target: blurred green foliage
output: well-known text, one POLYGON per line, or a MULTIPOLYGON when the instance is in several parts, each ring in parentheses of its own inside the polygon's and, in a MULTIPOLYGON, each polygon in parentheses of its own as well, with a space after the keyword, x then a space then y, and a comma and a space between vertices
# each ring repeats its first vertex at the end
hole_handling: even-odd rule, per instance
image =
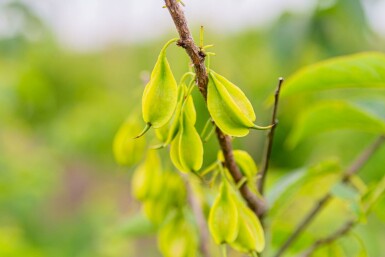
MULTIPOLYGON (((0 256, 11 257, 159 256, 154 240, 146 235, 152 231, 144 221, 143 231, 131 224, 129 218, 137 213, 138 205, 130 196, 130 170, 118 167, 113 160, 112 145, 114 135, 128 115, 139 116, 142 90, 164 39, 133 45, 112 46, 96 53, 77 53, 61 48, 45 24, 26 6, 17 1, 8 4, 0 6, 0 13, 16 13, 23 18, 23 22, 14 34, 0 39, 0 256), (129 237, 130 231, 144 236, 136 242, 129 237), (152 246, 143 248, 144 243, 152 246)), ((212 57, 211 65, 242 88, 252 101, 257 113, 257 123, 268 123, 270 112, 265 100, 272 95, 278 76, 287 76, 299 68, 329 57, 370 50, 385 50, 384 41, 369 29, 360 1, 356 0, 336 0, 327 5, 320 1, 319 7, 307 15, 284 14, 272 25, 261 30, 250 29, 230 35, 218 35, 207 26, 205 42, 215 44, 216 57, 212 57)), ((338 161, 343 169, 374 136, 363 132, 335 131, 305 139, 295 149, 287 147, 287 137, 301 110, 313 104, 315 100, 313 96, 300 96, 282 101, 279 115, 280 121, 273 152, 270 185, 283 175, 294 176, 293 170, 331 159, 338 161)), ((303 179, 292 186, 276 215, 285 217, 284 224, 277 219, 272 224, 274 229, 273 248, 291 231, 296 221, 310 207, 309 203, 330 186, 335 169, 327 175, 311 181, 303 179), (300 202, 294 200, 294 195, 302 197, 300 202)), ((369 256, 380 256, 384 252, 385 228, 384 221, 385 200, 380 200, 367 224, 358 226, 357 232, 365 243, 369 256)), ((346 206, 338 198, 295 246, 299 249, 310 242, 314 237, 331 231, 346 213, 346 206)), ((237 139, 234 143, 236 148, 248 150, 256 160, 260 160, 264 137, 263 133, 254 132, 246 139, 237 139)), ((369 186, 383 176, 383 159, 385 148, 359 173, 369 186)), ((178 78, 189 63, 182 49, 169 49, 169 60, 178 78)), ((211 163, 216 157, 218 147, 214 139, 206 143, 206 164, 211 163)), ((197 122, 198 130, 202 128, 208 116, 204 102, 197 100, 197 112, 203 114, 197 122)), ((337 90, 332 93, 316 96, 330 99, 347 95, 342 91, 337 90)), ((364 97, 365 93, 350 90, 349 97, 364 97)), ((384 100, 385 91, 379 91, 378 98, 384 100)))

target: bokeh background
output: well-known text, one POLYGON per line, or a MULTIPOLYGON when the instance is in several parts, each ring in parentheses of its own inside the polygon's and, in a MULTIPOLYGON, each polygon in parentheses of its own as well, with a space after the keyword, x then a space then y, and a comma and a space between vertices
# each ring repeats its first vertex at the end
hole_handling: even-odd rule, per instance
MULTIPOLYGON (((152 230, 140 214, 140 205, 130 197, 130 179, 133 168, 120 167, 114 160, 112 146, 115 133, 128 116, 137 115, 140 122, 140 101, 143 88, 163 43, 177 35, 167 10, 162 8, 163 1, 103 0, 0 0, 0 257, 78 257, 159 256, 152 230)), ((185 0, 186 12, 196 39, 199 35, 200 24, 205 26, 205 43, 216 45, 212 50, 217 54, 211 61, 211 66, 241 87, 252 101, 260 124, 268 124, 270 109, 266 100, 272 95, 279 76, 287 77, 301 67, 330 57, 365 51, 385 51, 385 0, 277 0, 273 1, 239 0, 185 0)), ((337 131, 309 139, 290 149, 285 141, 295 121, 297 111, 312 102, 307 97, 281 102, 280 121, 272 159, 273 172, 269 184, 296 169, 332 158, 346 166, 374 136, 363 132, 337 131)), ((366 225, 357 227, 372 257, 384 256, 385 227, 384 200, 366 225)), ((234 141, 236 147, 249 151, 259 163, 265 133, 253 132, 248 138, 234 141)), ((384 173, 384 150, 361 171, 362 179, 369 184, 381 178, 384 173)), ((177 78, 187 69, 189 63, 184 51, 175 47, 169 50, 169 58, 177 78)), ((339 221, 331 219, 333 213, 326 213, 326 221, 313 230, 326 234, 339 221)), ((207 143, 206 164, 215 159, 217 147, 214 139, 207 143)), ((296 219, 302 207, 280 211, 276 216, 296 219)), ((278 244, 292 228, 278 223, 278 244)), ((200 95, 195 94, 199 113, 206 113, 200 95)), ((197 124, 199 130, 203 127, 205 121, 202 117, 197 124)))

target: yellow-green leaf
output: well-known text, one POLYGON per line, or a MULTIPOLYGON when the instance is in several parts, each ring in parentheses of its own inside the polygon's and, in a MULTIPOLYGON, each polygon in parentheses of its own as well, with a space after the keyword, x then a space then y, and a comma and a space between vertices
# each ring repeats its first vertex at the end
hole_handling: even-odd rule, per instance
POLYGON ((182 116, 180 120, 179 130, 177 135, 173 142, 171 143, 170 154, 171 159, 176 168, 184 172, 194 172, 198 171, 201 167, 203 163, 203 145, 201 139, 194 126, 194 125, 187 115, 187 113, 184 109, 182 116))
POLYGON ((138 163, 144 154, 146 142, 145 138, 139 139, 138 140, 132 139, 140 132, 141 128, 137 122, 132 119, 127 119, 121 126, 117 132, 114 139, 113 145, 113 149, 114 155, 116 162, 120 164, 120 165, 129 166, 129 167, 138 163))
POLYGON ((159 195, 162 190, 162 168, 160 158, 155 150, 149 150, 147 154, 146 158, 142 164, 135 170, 132 181, 132 187, 133 195, 139 200, 145 200, 155 198, 159 195))
POLYGON ((253 122, 255 118, 254 112, 249 101, 242 91, 230 82, 222 77, 219 79, 217 74, 210 70, 209 76, 207 100, 208 110, 216 125, 225 133, 232 136, 242 137, 249 133, 249 129, 254 126, 253 122))
POLYGON ((208 222, 210 232, 214 239, 217 244, 229 243, 233 242, 236 238, 238 234, 239 226, 239 216, 238 209, 236 203, 234 199, 235 194, 231 192, 230 193, 231 187, 228 182, 224 181, 220 187, 220 191, 214 202, 213 206, 210 210, 208 222))
POLYGON ((147 84, 142 97, 142 109, 144 121, 149 125, 155 128, 159 128, 163 126, 171 119, 177 104, 177 83, 174 77, 166 57, 166 48, 169 43, 167 43, 161 52, 151 74, 150 82, 147 84))
POLYGON ((303 93, 316 92, 322 90, 333 90, 339 88, 360 88, 364 90, 371 88, 385 88, 385 54, 373 52, 369 52, 367 53, 363 53, 329 59, 306 67, 300 70, 290 77, 288 79, 282 89, 281 96, 284 97, 303 93))
POLYGON ((170 121, 163 126, 157 129, 155 129, 155 133, 157 137, 161 142, 165 144, 165 145, 170 143, 175 137, 178 131, 179 125, 179 121, 181 113, 182 106, 184 95, 184 86, 182 85, 178 87, 178 100, 176 108, 174 113, 170 121))
POLYGON ((232 247, 238 251, 246 253, 255 252, 262 252, 265 246, 265 241, 264 232, 260 222, 257 216, 256 216, 239 198, 237 202, 239 213, 239 232, 237 237, 234 242, 230 243, 231 247, 232 247))
POLYGON ((194 125, 187 115, 186 116, 187 112, 184 112, 182 122, 179 146, 180 161, 183 167, 189 171, 197 171, 201 168, 203 161, 203 145, 201 139, 194 126, 194 125))
POLYGON ((191 223, 186 221, 183 217, 177 216, 169 220, 165 225, 161 227, 158 236, 158 245, 161 252, 165 257, 196 257, 198 248, 198 239, 196 234, 196 230, 191 223))

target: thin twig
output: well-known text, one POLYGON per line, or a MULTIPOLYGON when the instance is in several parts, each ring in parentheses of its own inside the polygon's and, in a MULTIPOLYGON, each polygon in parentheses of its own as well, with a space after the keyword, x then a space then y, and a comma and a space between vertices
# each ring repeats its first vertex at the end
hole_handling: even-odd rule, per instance
POLYGON ((351 231, 358 222, 356 221, 358 220, 351 220, 347 222, 343 225, 343 226, 332 234, 327 237, 318 240, 307 249, 301 256, 302 257, 309 257, 319 248, 328 244, 330 244, 347 234, 351 231))
MULTIPOLYGON (((180 37, 178 45, 184 48, 189 56, 193 64, 197 79, 197 85, 205 100, 207 100, 207 88, 208 78, 206 68, 204 63, 206 54, 196 45, 189 29, 187 23, 184 13, 179 3, 175 0, 165 0, 166 6, 173 20, 180 37)), ((230 136, 226 135, 217 127, 216 132, 219 143, 224 156, 226 166, 237 184, 243 176, 235 162, 230 136)), ((249 188, 246 183, 240 188, 240 192, 250 208, 258 215, 262 215, 266 208, 266 205, 264 201, 256 196, 249 188)))
POLYGON ((259 192, 260 192, 262 196, 264 192, 264 187, 265 181, 269 166, 269 163, 271 155, 274 137, 275 130, 278 124, 278 121, 276 117, 277 115, 280 91, 284 80, 283 78, 279 78, 278 84, 275 93, 275 98, 272 116, 271 124, 274 124, 269 131, 267 137, 267 142, 265 148, 262 168, 259 173, 258 175, 259 177, 257 181, 257 187, 259 192))
MULTIPOLYGON (((299 224, 297 227, 287 240, 281 247, 274 256, 279 257, 283 255, 283 254, 301 234, 307 227, 311 222, 326 205, 332 197, 331 193, 329 192, 317 202, 313 208, 305 217, 299 224)), ((350 180, 350 178, 358 172, 369 160, 373 155, 385 141, 385 136, 379 136, 376 140, 363 151, 355 160, 346 171, 342 177, 341 182, 346 183, 350 180)))
POLYGON ((209 242, 209 235, 207 223, 203 212, 201 204, 198 198, 195 196, 193 186, 191 180, 187 176, 183 176, 187 189, 188 199, 194 215, 195 217, 198 228, 199 229, 200 251, 203 257, 210 257, 209 242))

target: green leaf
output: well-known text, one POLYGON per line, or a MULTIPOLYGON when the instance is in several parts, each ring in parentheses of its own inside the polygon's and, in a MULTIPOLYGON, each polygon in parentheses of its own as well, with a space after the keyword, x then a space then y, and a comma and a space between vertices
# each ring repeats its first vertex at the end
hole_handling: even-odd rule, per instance
POLYGON ((332 195, 341 199, 349 201, 354 201, 358 200, 359 194, 355 189, 350 186, 346 184, 340 183, 339 183, 332 187, 331 191, 332 195))
POLYGON ((137 122, 134 119, 130 118, 123 123, 117 132, 114 138, 113 147, 113 151, 116 162, 122 165, 130 167, 136 164, 140 161, 144 154, 146 143, 145 138, 140 139, 136 140, 132 138, 140 132, 141 128, 137 122))
POLYGON ((208 221, 209 230, 214 240, 218 244, 229 243, 233 242, 236 238, 238 234, 239 228, 239 211, 235 199, 235 195, 232 188, 228 181, 224 179, 224 180, 220 187, 219 192, 210 210, 208 221))
POLYGON ((190 257, 197 256, 198 246, 198 241, 197 232, 195 227, 193 223, 189 222, 184 216, 177 214, 170 218, 164 225, 160 227, 158 235, 158 245, 159 249, 164 257, 190 257))
POLYGON ((362 195, 366 193, 368 189, 366 184, 365 183, 360 177, 356 175, 352 175, 349 180, 349 183, 362 195))
POLYGON ((367 194, 362 198, 362 203, 364 207, 364 209, 367 213, 370 212, 373 207, 385 194, 385 175, 379 182, 370 189, 369 189, 367 194))
POLYGON ((381 53, 371 52, 357 54, 334 58, 308 66, 300 70, 290 77, 282 89, 281 96, 284 97, 301 93, 306 93, 324 90, 331 90, 341 88, 360 88, 364 89, 373 88, 385 88, 385 55, 381 53))
POLYGON ((304 185, 311 182, 324 177, 330 174, 336 174, 340 172, 341 168, 338 162, 334 160, 327 160, 317 165, 310 167, 301 169, 290 173, 278 181, 268 193, 267 196, 268 201, 271 205, 270 214, 273 215, 278 211, 279 211, 283 204, 295 195, 304 185))
POLYGON ((232 136, 239 137, 245 136, 249 133, 249 129, 254 126, 253 122, 255 119, 255 114, 252 105, 244 93, 239 88, 223 77, 211 70, 209 74, 207 100, 207 104, 209 112, 216 125, 225 133, 232 136))
MULTIPOLYGON (((255 177, 258 171, 257 165, 255 163, 253 159, 248 152, 241 150, 233 150, 234 160, 235 158, 236 163, 239 167, 243 175, 247 177, 247 179, 252 180, 253 177, 255 177)), ((223 152, 219 150, 218 155, 218 159, 223 162, 224 161, 223 152)))
POLYGON ((329 256, 332 257, 345 257, 347 256, 343 248, 339 243, 335 242, 331 244, 330 243, 329 250, 329 256))
POLYGON ((305 137, 311 136, 320 133, 340 129, 352 129, 377 134, 381 134, 385 133, 385 119, 383 119, 372 111, 368 111, 368 109, 362 108, 357 104, 339 101, 332 101, 328 102, 322 102, 310 107, 300 115, 289 137, 288 142, 289 146, 294 146, 305 137))
POLYGON ((360 218, 364 215, 362 208, 362 203, 361 205, 360 198, 361 198, 360 194, 352 185, 344 183, 338 183, 332 187, 331 190, 331 194, 335 197, 340 199, 348 203, 349 203, 349 208, 353 214, 360 218))
POLYGON ((166 56, 166 49, 171 43, 177 41, 174 39, 166 43, 166 44, 162 49, 151 75, 150 81, 146 86, 142 98, 142 112, 144 121, 150 126, 155 128, 159 128, 163 126, 171 119, 177 104, 178 93, 177 84, 167 59, 166 56))
POLYGON ((162 175, 163 171, 162 168, 161 160, 156 150, 149 150, 145 159, 142 164, 137 167, 133 175, 132 182, 132 192, 136 199, 143 201, 145 200, 157 198, 162 191, 162 175))
POLYGON ((230 245, 231 247, 240 252, 248 253, 257 251, 258 252, 262 252, 265 247, 265 240, 264 231, 258 218, 245 204, 241 199, 237 198, 236 204, 238 205, 239 217, 239 222, 238 227, 239 229, 237 237, 234 242, 231 242, 230 245))
POLYGON ((385 102, 384 98, 377 99, 373 99, 372 97, 369 99, 365 99, 355 100, 353 101, 354 105, 367 113, 380 119, 385 122, 385 102))
POLYGON ((350 234, 354 237, 358 244, 360 248, 358 254, 357 253, 356 257, 367 257, 369 256, 364 242, 361 238, 357 233, 352 233, 350 234))

